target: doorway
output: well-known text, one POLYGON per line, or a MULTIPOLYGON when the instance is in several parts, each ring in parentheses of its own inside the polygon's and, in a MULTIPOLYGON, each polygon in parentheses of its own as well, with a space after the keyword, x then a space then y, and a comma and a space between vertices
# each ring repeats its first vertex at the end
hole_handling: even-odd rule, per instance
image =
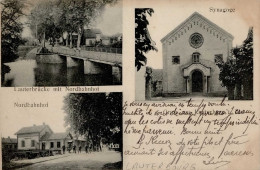
POLYGON ((201 72, 197 70, 193 72, 192 75, 192 92, 203 92, 203 76, 201 72))
POLYGON ((45 150, 45 143, 42 143, 42 150, 45 150))

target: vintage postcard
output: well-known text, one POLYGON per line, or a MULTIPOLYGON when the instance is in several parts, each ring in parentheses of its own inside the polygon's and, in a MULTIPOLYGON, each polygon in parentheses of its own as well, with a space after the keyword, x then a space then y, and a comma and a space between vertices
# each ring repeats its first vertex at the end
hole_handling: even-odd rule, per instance
POLYGON ((3 49, 2 54, 6 57, 2 57, 3 70, 1 74, 2 78, 2 87, 50 86, 89 86, 112 85, 122 85, 122 2, 117 0, 107 1, 83 1, 61 0, 24 0, 20 1, 2 1, 2 39, 7 40, 2 42, 3 49), (17 29, 15 37, 9 37, 11 29, 17 29))
POLYGON ((256 0, 184 0, 141 0, 2 0, 0 4, 1 8, 1 63, 0 116, 1 155, 0 167, 4 170, 14 169, 95 170, 260 170, 260 113, 258 80, 260 69, 259 48, 260 26, 260 2, 256 0))

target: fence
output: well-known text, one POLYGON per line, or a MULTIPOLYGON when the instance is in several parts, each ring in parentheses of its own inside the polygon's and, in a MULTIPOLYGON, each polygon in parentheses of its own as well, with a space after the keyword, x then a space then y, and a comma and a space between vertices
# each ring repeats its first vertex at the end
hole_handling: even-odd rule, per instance
POLYGON ((83 46, 82 45, 81 50, 89 51, 102 52, 111 53, 122 54, 122 48, 113 48, 99 47, 89 47, 83 46))

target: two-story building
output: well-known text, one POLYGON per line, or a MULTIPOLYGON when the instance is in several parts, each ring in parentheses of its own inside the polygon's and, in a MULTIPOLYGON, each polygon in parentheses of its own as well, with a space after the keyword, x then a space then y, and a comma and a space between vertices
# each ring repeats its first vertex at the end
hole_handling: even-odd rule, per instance
MULTIPOLYGON (((29 127, 25 127, 21 128, 17 133, 16 131, 17 138, 18 150, 62 150, 62 147, 65 146, 65 148, 69 148, 77 142, 78 142, 76 138, 76 140, 74 140, 72 135, 68 132, 62 133, 54 133, 48 125, 42 124, 44 125, 34 125, 29 127)), ((83 139, 82 139, 82 141, 87 141, 83 139)))
POLYGON ((53 132, 48 125, 42 124, 44 125, 37 125, 39 126, 34 125, 29 127, 25 127, 21 128, 18 132, 14 133, 17 135, 18 149, 19 150, 28 150, 41 149, 41 143, 40 145, 41 138, 45 135, 50 134, 54 133, 53 132))

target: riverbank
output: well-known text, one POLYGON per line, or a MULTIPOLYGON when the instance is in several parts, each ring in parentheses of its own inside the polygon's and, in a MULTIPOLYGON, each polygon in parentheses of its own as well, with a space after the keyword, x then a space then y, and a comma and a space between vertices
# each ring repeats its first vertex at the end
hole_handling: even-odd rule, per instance
POLYGON ((18 51, 19 59, 24 59, 26 60, 31 59, 35 59, 36 57, 37 49, 40 47, 36 46, 19 46, 18 51))

